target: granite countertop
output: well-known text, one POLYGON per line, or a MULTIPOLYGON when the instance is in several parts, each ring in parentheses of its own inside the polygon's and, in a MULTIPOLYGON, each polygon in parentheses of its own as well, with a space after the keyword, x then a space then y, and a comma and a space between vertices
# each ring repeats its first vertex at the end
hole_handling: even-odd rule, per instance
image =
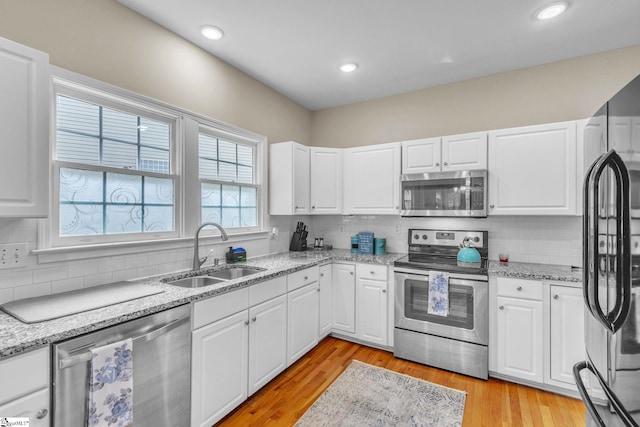
POLYGON ((269 279, 281 276, 316 265, 333 260, 386 265, 390 265, 404 254, 369 255, 353 254, 348 250, 335 249, 328 251, 291 252, 248 259, 246 263, 233 265, 246 265, 264 268, 266 270, 246 278, 240 278, 200 288, 183 288, 167 284, 161 281, 191 275, 200 275, 216 270, 229 268, 225 265, 216 267, 210 266, 193 273, 184 271, 131 281, 133 283, 141 283, 161 288, 164 292, 150 296, 48 321, 26 324, 0 310, 0 359, 48 345, 60 341, 188 303, 259 283, 269 279))
POLYGON ((582 282, 583 278, 582 269, 569 266, 515 262, 509 262, 505 264, 490 259, 489 264, 488 274, 492 276, 518 278, 534 280, 547 280, 573 282, 582 282))

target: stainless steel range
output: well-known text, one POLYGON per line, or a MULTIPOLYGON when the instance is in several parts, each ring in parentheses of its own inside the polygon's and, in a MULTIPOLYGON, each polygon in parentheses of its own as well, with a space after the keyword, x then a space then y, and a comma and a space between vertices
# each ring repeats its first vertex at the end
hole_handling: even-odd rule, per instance
POLYGON ((395 303, 394 356, 483 379, 488 379, 488 275, 487 271, 488 235, 487 231, 409 229, 409 254, 394 263, 395 279, 395 303), (456 260, 461 244, 466 241, 480 253, 480 262, 464 263, 456 260))

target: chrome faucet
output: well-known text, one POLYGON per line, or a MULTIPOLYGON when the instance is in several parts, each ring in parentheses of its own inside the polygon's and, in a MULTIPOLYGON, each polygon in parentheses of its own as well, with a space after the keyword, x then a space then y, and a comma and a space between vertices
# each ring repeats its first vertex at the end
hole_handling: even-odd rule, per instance
POLYGON ((196 230, 194 238, 194 248, 193 271, 198 270, 207 259, 209 257, 207 256, 200 258, 199 253, 199 234, 202 229, 207 226, 215 226, 220 230, 221 234, 221 239, 224 241, 229 240, 226 232, 222 226, 216 223, 212 222, 205 222, 196 230))

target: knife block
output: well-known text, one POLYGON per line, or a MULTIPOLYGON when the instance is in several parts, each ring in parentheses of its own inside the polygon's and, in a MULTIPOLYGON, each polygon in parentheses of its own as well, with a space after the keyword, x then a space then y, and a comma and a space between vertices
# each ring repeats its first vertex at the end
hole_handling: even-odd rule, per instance
POLYGON ((298 232, 294 232, 290 243, 289 250, 292 251, 306 251, 307 249, 307 243, 306 238, 302 238, 302 234, 298 232))

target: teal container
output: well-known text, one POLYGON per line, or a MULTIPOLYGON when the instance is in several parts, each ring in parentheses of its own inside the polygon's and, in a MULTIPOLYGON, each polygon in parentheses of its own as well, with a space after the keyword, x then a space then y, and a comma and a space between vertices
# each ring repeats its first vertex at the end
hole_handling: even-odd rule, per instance
POLYGON ((357 235, 351 237, 351 253, 358 253, 358 245, 359 239, 357 235))
POLYGON ((386 252, 386 239, 384 238, 374 238, 374 254, 377 255, 384 255, 386 252))

